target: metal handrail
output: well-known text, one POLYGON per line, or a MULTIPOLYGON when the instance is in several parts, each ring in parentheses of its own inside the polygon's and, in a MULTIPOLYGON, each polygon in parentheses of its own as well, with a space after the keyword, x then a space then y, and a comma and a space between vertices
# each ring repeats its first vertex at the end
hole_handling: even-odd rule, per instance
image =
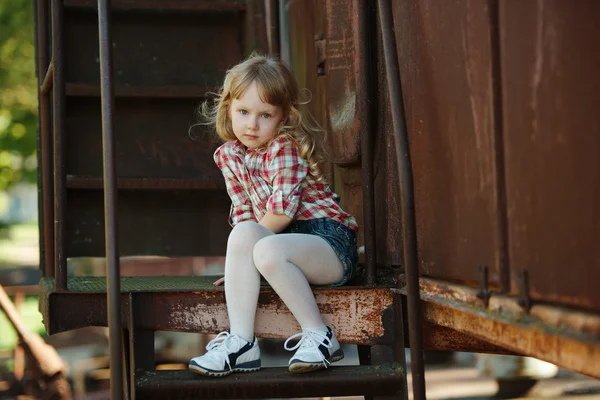
POLYGON ((391 0, 378 0, 378 12, 382 36, 386 75, 390 100, 395 149, 397 161, 401 208, 403 253, 403 261, 406 278, 409 338, 411 354, 411 369, 414 399, 426 399, 422 345, 418 265, 417 254, 417 244, 412 171, 402 91, 394 31, 391 0))
POLYGON ((41 94, 48 94, 52 88, 53 87, 54 73, 54 64, 53 60, 52 60, 49 65, 47 71, 40 89, 41 94))
MULTIPOLYGON (((39 165, 38 174, 42 189, 38 207, 41 217, 41 236, 43 240, 41 244, 40 259, 44 266, 44 277, 54 277, 54 223, 52 167, 52 152, 50 124, 50 105, 49 92, 44 92, 43 87, 48 75, 44 76, 42 67, 49 64, 48 16, 48 2, 43 0, 37 0, 36 9, 37 41, 36 45, 37 57, 37 70, 39 90, 39 146, 38 155, 39 165)), ((54 74, 52 62, 52 80, 54 74)))
POLYGON ((103 159, 104 203, 105 227, 105 239, 107 267, 107 301, 109 337, 111 384, 110 383, 111 400, 123 399, 122 334, 120 308, 120 275, 117 222, 117 194, 116 151, 116 142, 114 138, 114 84, 112 58, 111 19, 110 0, 98 0, 99 51, 101 92, 102 126, 103 159))
MULTIPOLYGON (((375 246, 376 240, 375 211, 374 184, 374 167, 373 154, 374 150, 373 123, 373 108, 370 102, 374 95, 364 93, 356 100, 363 103, 358 106, 365 112, 361 137, 361 155, 363 199, 363 217, 364 231, 366 284, 371 285, 376 284, 376 250, 375 246)), ((366 0, 358 0, 358 37, 360 41, 358 45, 359 71, 364 75, 360 78, 365 81, 363 87, 370 91, 373 86, 369 67, 371 63, 370 55, 368 51, 370 47, 368 31, 370 3, 366 0)))
POLYGON ((55 286, 57 291, 67 291, 66 239, 65 234, 66 222, 65 215, 66 206, 65 139, 66 100, 65 94, 64 59, 63 47, 64 43, 63 33, 64 29, 64 0, 52 0, 52 47, 53 69, 53 104, 54 122, 53 126, 54 146, 54 241, 55 286))

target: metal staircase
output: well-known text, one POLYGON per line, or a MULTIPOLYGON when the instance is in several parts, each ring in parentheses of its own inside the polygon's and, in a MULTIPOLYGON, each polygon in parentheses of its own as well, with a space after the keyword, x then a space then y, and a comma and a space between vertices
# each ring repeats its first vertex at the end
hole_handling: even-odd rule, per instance
MULTIPOLYGON (((264 368, 258 373, 234 374, 224 378, 205 378, 188 371, 154 371, 154 331, 161 330, 187 332, 217 333, 228 328, 223 288, 212 287, 213 276, 193 277, 123 277, 120 281, 121 293, 119 297, 123 338, 124 362, 123 386, 131 398, 256 398, 267 398, 356 395, 402 396, 406 387, 405 366, 400 363, 371 365, 364 351, 375 345, 391 346, 398 340, 395 328, 402 328, 394 313, 394 296, 389 287, 350 286, 336 289, 315 289, 315 295, 325 320, 337 329, 338 337, 342 343, 358 344, 362 349, 361 366, 334 366, 322 371, 300 375, 291 375, 286 368, 264 368)), ((53 334, 86 326, 109 326, 108 319, 106 281, 104 277, 73 277, 68 279, 68 291, 56 291, 53 278, 43 278, 40 285, 40 304, 47 332, 53 334)), ((258 337, 287 338, 299 329, 287 308, 269 286, 264 286, 260 292, 255 331, 258 337)), ((397 351, 404 353, 404 343, 401 337, 397 351)), ((381 281, 390 281, 390 276, 380 275, 381 281)))
MULTIPOLYGON (((95 17, 95 0, 53 0, 49 11, 47 1, 37 0, 38 59, 40 98, 41 229, 45 277, 40 281, 40 306, 47 332, 52 334, 88 326, 110 327, 111 399, 266 398, 363 395, 408 398, 404 357, 406 321, 410 328, 414 398, 424 398, 424 387, 415 253, 409 240, 415 229, 407 222, 404 241, 408 297, 397 292, 396 270, 376 270, 372 256, 366 279, 341 288, 319 288, 314 291, 325 321, 335 327, 339 342, 359 345, 360 366, 337 367, 302 375, 290 375, 285 368, 266 368, 257 373, 237 374, 217 379, 200 377, 188 371, 156 371, 154 367, 154 332, 161 330, 204 333, 216 333, 227 328, 224 291, 211 285, 212 277, 120 277, 119 256, 157 252, 167 256, 210 255, 224 248, 227 232, 223 228, 229 207, 220 175, 211 164, 212 147, 206 140, 198 144, 174 139, 171 130, 190 124, 181 110, 192 110, 197 98, 202 98, 217 80, 219 68, 198 66, 203 85, 192 84, 193 74, 186 75, 160 56, 167 56, 179 35, 196 34, 205 48, 193 57, 222 57, 221 64, 235 63, 251 48, 265 49, 273 42, 272 29, 259 30, 257 22, 273 16, 275 2, 187 0, 162 3, 148 0, 113 1, 97 1, 100 81, 89 77, 96 67, 87 40, 94 39, 88 23, 95 17), (107 277, 68 277, 66 257, 105 256, 107 260, 107 277), (221 46, 210 42, 210 31, 202 31, 202 23, 210 24, 230 44, 245 35, 245 44, 226 51, 221 46), (371 357, 371 346, 389 346, 396 362, 382 365, 371 357), (149 71, 155 61, 178 83, 163 82, 149 71), (128 45, 150 46, 150 31, 155 53, 132 55, 128 45), (48 33, 52 36, 51 57, 48 33), (402 314, 408 308, 408 320, 402 314)), ((255 333, 259 337, 284 338, 296 332, 295 320, 275 293, 265 285, 260 294, 255 333)), ((403 221, 412 211, 412 191, 403 191, 403 221)), ((409 158, 399 161, 401 183, 410 172, 409 158)), ((386 2, 381 2, 380 16, 386 14, 386 2)))

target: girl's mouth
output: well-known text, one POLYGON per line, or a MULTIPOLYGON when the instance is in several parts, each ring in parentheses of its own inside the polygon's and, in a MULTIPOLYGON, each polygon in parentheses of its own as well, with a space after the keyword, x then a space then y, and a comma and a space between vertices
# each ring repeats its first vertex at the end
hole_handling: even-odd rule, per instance
POLYGON ((258 138, 259 137, 255 135, 245 134, 244 136, 249 139, 252 140, 254 140, 258 138))

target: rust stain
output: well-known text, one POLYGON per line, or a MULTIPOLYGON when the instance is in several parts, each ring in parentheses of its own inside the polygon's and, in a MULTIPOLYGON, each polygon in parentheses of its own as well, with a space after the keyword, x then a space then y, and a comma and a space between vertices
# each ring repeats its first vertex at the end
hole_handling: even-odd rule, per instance
MULTIPOLYGON (((487 310, 476 296, 476 289, 427 278, 422 278, 420 287, 423 301, 423 315, 426 322, 451 329, 458 332, 523 355, 532 356, 568 369, 598 378, 600 377, 600 316, 590 313, 543 305, 534 305, 528 314, 523 311, 516 299, 506 296, 492 295, 487 310)), ((444 345, 443 341, 436 344, 444 345)))
MULTIPOLYGON (((335 329, 338 340, 343 343, 366 344, 384 336, 383 315, 384 311, 393 304, 391 290, 385 289, 351 290, 343 289, 316 289, 315 296, 320 310, 326 323, 335 329)), ((167 325, 160 327, 165 330, 173 330, 193 332, 215 333, 229 328, 226 305, 223 301, 221 294, 209 295, 205 293, 197 304, 191 305, 185 302, 173 304, 170 309, 163 311, 169 314, 167 325)), ((259 299, 255 322, 255 331, 258 337, 285 338, 301 330, 297 322, 286 306, 276 294, 270 290, 262 290, 259 299)))
MULTIPOLYGON (((534 318, 539 322, 558 329, 568 329, 579 333, 583 333, 600 339, 600 315, 588 312, 569 309, 557 306, 534 304, 528 315, 534 318)), ((454 301, 470 307, 481 307, 484 312, 482 301, 477 297, 478 289, 429 278, 420 278, 420 285, 421 295, 424 300, 454 301)), ((526 314, 515 298, 494 293, 490 299, 487 311, 497 312, 516 318, 523 318, 526 314)))
POLYGON ((586 342, 551 333, 534 325, 519 324, 492 318, 488 315, 480 315, 470 310, 458 309, 450 309, 444 305, 435 303, 425 302, 423 311, 427 321, 457 330, 524 355, 532 356, 568 369, 600 379, 600 369, 598 365, 600 358, 600 342, 586 342))

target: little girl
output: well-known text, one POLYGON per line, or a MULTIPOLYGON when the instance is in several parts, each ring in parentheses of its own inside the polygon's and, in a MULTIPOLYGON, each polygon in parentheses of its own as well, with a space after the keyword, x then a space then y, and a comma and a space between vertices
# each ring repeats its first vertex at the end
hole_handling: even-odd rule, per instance
POLYGON ((233 228, 228 239, 224 277, 216 281, 215 286, 224 283, 231 332, 222 332, 207 345, 207 353, 190 361, 188 369, 203 375, 224 376, 237 371, 257 371, 261 367, 259 346, 253 332, 261 274, 285 303, 301 326, 302 332, 289 338, 283 346, 289 351, 297 350, 289 362, 289 372, 298 373, 319 369, 343 358, 343 353, 332 329, 324 324, 310 285, 333 286, 343 285, 355 275, 358 258, 356 240, 357 225, 354 217, 343 211, 337 202, 338 198, 326 184, 320 165, 323 161, 324 135, 302 118, 298 108, 298 91, 294 77, 282 62, 264 56, 254 55, 227 72, 222 90, 211 109, 205 103, 201 112, 216 129, 217 134, 225 143, 216 150, 213 158, 223 174, 232 203, 229 222, 233 228), (288 347, 288 341, 301 337, 296 346, 288 347))

